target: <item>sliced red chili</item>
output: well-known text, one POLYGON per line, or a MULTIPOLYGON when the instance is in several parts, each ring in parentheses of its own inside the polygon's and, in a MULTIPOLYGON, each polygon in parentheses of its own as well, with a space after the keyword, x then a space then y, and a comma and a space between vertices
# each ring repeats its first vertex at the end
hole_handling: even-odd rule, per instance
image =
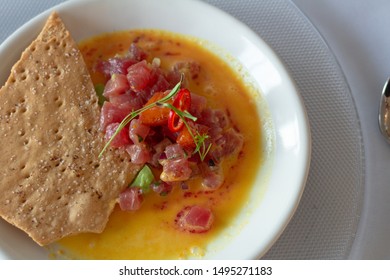
MULTIPOLYGON (((183 111, 189 110, 191 105, 191 95, 189 90, 187 89, 180 89, 175 98, 172 105, 178 109, 178 110, 183 111)), ((175 111, 171 110, 170 109, 168 121, 168 126, 169 130, 173 132, 177 132, 181 130, 182 129, 184 124, 182 119, 181 119, 179 115, 177 115, 175 111)))

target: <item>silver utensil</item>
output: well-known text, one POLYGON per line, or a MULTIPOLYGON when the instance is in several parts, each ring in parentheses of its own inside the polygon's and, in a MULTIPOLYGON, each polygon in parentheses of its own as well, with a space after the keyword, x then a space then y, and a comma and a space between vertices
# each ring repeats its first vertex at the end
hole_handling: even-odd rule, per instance
POLYGON ((379 114, 379 125, 381 133, 383 134, 386 140, 390 143, 390 77, 386 82, 383 88, 380 101, 379 114))

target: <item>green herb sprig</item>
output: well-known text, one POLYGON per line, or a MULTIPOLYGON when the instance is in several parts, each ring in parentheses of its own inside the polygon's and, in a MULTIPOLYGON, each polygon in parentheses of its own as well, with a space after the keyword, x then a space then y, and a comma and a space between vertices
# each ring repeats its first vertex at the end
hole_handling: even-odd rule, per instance
POLYGON ((180 88, 181 84, 181 80, 179 83, 175 85, 175 87, 171 90, 169 94, 162 98, 150 104, 132 112, 129 114, 123 119, 114 133, 106 144, 102 150, 99 155, 100 158, 102 155, 116 136, 117 136, 122 129, 135 118, 143 112, 149 109, 154 107, 159 103, 164 103, 168 101, 170 99, 177 93, 180 88))
POLYGON ((204 160, 211 147, 211 143, 206 147, 205 141, 210 137, 206 134, 199 134, 199 131, 195 136, 186 119, 187 118, 195 122, 198 119, 187 111, 181 111, 171 104, 166 102, 168 101, 177 94, 181 86, 182 81, 183 77, 181 79, 168 94, 164 97, 144 107, 134 111, 129 114, 123 119, 114 133, 109 140, 105 145, 99 155, 100 158, 113 140, 125 126, 131 122, 135 118, 143 112, 156 106, 161 106, 169 108, 175 112, 180 118, 183 122, 187 128, 196 145, 196 147, 193 153, 198 153, 202 161, 204 160))
POLYGON ((188 130, 190 135, 193 139, 196 146, 194 151, 193 154, 199 153, 202 162, 204 160, 212 145, 211 142, 206 148, 206 144, 205 142, 209 137, 209 135, 205 134, 200 134, 197 130, 195 136, 191 128, 186 120, 186 118, 187 118, 195 122, 198 119, 192 115, 187 111, 181 111, 171 104, 167 103, 159 103, 156 105, 166 107, 174 111, 179 117, 181 119, 188 130))

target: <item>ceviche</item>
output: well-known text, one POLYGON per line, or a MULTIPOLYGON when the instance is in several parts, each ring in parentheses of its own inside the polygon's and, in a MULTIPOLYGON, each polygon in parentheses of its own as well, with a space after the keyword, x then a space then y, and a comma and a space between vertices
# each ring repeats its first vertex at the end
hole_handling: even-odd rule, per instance
POLYGON ((205 48, 198 41, 175 34, 153 30, 137 30, 106 34, 81 42, 80 47, 96 88, 101 108, 100 127, 105 136, 106 145, 99 155, 103 158, 107 149, 125 149, 133 164, 139 166, 140 171, 134 180, 118 197, 118 206, 112 215, 105 231, 101 234, 80 234, 60 241, 62 253, 77 258, 138 259, 185 258, 204 254, 208 243, 230 225, 250 194, 255 172, 262 160, 261 124, 253 101, 255 97, 233 69, 223 60, 205 48))

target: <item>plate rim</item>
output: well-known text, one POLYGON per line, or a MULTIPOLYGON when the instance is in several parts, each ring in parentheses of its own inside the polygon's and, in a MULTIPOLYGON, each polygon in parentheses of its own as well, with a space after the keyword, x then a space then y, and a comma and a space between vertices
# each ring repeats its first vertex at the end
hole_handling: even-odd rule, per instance
MULTIPOLYGON (((252 258, 258 258, 265 254, 268 250, 280 236, 293 216, 299 204, 307 179, 309 171, 311 155, 311 150, 312 146, 311 137, 310 125, 303 99, 299 93, 298 89, 287 68, 283 62, 271 47, 256 33, 245 24, 240 21, 229 14, 207 3, 195 0, 187 0, 188 3, 200 5, 210 9, 238 25, 240 28, 245 29, 248 34, 252 34, 253 38, 266 47, 269 52, 278 63, 284 73, 288 77, 291 84, 290 85, 295 93, 295 97, 301 109, 299 112, 301 119, 305 125, 306 130, 304 134, 304 139, 306 148, 303 152, 306 167, 300 176, 300 191, 296 193, 292 207, 289 212, 289 215, 285 219, 279 229, 278 234, 273 236, 272 241, 268 242, 268 246, 259 254, 249 257, 252 258)), ((22 37, 27 34, 32 34, 30 36, 33 40, 36 35, 30 33, 34 33, 33 30, 40 30, 39 25, 42 25, 45 20, 52 11, 57 10, 61 16, 61 10, 66 9, 71 9, 72 5, 77 5, 81 3, 99 2, 94 0, 70 0, 54 6, 42 12, 25 23, 7 38, 0 46, 0 57, 4 55, 1 54, 22 37)), ((22 46, 23 51, 26 46, 22 46)), ((155 0, 147 0, 151 2, 155 0)))

